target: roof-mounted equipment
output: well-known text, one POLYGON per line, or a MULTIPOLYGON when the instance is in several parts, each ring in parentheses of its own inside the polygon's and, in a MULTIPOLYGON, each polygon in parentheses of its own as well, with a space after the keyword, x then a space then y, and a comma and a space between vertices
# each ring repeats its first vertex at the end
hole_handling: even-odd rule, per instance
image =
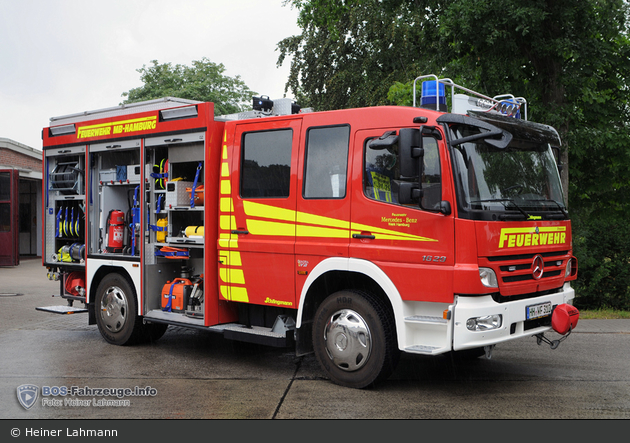
POLYGON ((489 97, 456 84, 449 78, 438 79, 436 75, 431 74, 417 77, 413 84, 413 106, 416 107, 416 85, 419 80, 423 80, 420 107, 436 110, 442 112, 448 112, 446 96, 446 86, 451 88, 451 113, 466 114, 470 111, 475 111, 493 113, 515 118, 527 120, 527 101, 522 97, 516 97, 511 94, 505 94, 489 97), (456 89, 465 93, 455 93, 456 89))

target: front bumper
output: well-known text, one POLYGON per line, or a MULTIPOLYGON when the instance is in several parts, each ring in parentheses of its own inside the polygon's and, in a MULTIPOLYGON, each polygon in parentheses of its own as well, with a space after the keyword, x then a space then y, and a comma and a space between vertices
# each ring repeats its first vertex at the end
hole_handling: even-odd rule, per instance
POLYGON ((488 346, 515 339, 535 335, 550 330, 550 315, 548 323, 543 319, 526 321, 526 311, 528 306, 535 305, 546 302, 551 302, 552 307, 565 303, 571 304, 575 294, 569 283, 565 283, 561 291, 556 293, 522 300, 499 303, 495 302, 490 295, 474 297, 470 296, 457 296, 454 308, 453 350, 460 350, 488 346), (502 325, 497 329, 478 331, 472 331, 467 328, 466 323, 471 318, 488 316, 491 315, 502 315, 502 325))

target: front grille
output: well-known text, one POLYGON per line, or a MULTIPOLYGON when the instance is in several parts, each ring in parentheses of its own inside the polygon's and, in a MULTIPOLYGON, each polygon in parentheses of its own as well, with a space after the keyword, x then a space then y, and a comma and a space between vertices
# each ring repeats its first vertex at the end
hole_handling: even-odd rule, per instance
POLYGON ((554 252, 548 252, 537 254, 538 253, 530 254, 525 254, 511 255, 499 256, 487 257, 488 260, 492 262, 503 262, 507 261, 528 260, 533 260, 533 256, 540 255, 544 258, 554 257, 559 256, 568 256, 569 251, 556 251, 554 252))
MULTIPOLYGON (((520 282, 524 281, 535 280, 532 274, 525 274, 521 275, 502 277, 502 278, 505 283, 520 282)), ((560 275, 562 271, 545 271, 541 279, 556 277, 560 275)), ((548 268, 545 262, 545 270, 548 268)))
POLYGON ((562 287, 547 290, 530 293, 524 293, 507 296, 499 293, 492 293, 491 295, 494 301, 498 303, 505 303, 515 301, 522 300, 530 298, 537 297, 554 294, 562 291, 562 287))
POLYGON ((569 251, 558 251, 552 252, 500 256, 487 257, 489 264, 494 268, 498 278, 505 284, 525 282, 543 281, 561 276, 565 270, 567 262, 570 258, 569 251), (533 277, 532 266, 534 257, 538 255, 542 255, 544 263, 544 271, 542 277, 538 280, 533 277))

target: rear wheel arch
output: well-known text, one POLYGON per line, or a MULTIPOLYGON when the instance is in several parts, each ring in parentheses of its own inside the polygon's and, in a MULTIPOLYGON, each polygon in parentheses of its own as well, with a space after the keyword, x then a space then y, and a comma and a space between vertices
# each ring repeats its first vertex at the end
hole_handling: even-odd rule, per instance
POLYGON ((90 290, 89 295, 89 303, 95 303, 96 294, 98 287, 103 279, 109 274, 114 273, 118 274, 122 276, 128 281, 129 285, 133 287, 137 295, 138 291, 133 282, 133 280, 130 275, 125 268, 121 267, 109 266, 101 266, 94 275, 91 280, 90 290))
POLYGON ((96 317, 97 309, 95 305, 97 290, 103 278, 112 273, 116 273, 122 275, 135 290, 135 285, 133 284, 133 280, 125 268, 107 265, 105 266, 101 266, 91 278, 89 291, 88 294, 88 314, 89 312, 88 324, 92 325, 96 324, 96 317))
POLYGON ((168 324, 154 323, 145 323, 141 314, 140 300, 138 296, 139 291, 128 272, 123 267, 103 266, 97 271, 92 279, 89 298, 91 310, 90 315, 90 324, 97 324, 103 338, 111 344, 122 345, 140 344, 157 340, 162 337, 168 328, 168 324), (101 317, 103 291, 109 288, 116 288, 112 294, 117 292, 122 300, 121 304, 126 312, 124 316, 117 314, 125 324, 109 331, 101 317))

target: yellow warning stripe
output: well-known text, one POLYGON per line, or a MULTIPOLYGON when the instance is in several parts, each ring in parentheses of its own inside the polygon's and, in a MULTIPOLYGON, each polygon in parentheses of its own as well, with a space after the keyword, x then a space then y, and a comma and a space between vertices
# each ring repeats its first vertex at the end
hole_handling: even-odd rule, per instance
POLYGON ((353 234, 358 234, 366 231, 379 236, 379 239, 409 241, 434 242, 438 240, 429 238, 383 228, 350 222, 323 216, 291 210, 249 201, 242 201, 246 217, 247 229, 252 235, 271 236, 288 236, 326 238, 348 238, 353 234))
POLYGON ((220 230, 218 243, 220 248, 219 253, 221 264, 219 268, 220 288, 220 295, 225 300, 241 302, 250 302, 245 284, 245 277, 240 253, 238 249, 238 235, 230 233, 236 225, 234 213, 234 206, 231 194, 231 189, 229 164, 227 144, 227 134, 224 130, 223 138, 220 189, 219 208, 219 226, 220 230))

